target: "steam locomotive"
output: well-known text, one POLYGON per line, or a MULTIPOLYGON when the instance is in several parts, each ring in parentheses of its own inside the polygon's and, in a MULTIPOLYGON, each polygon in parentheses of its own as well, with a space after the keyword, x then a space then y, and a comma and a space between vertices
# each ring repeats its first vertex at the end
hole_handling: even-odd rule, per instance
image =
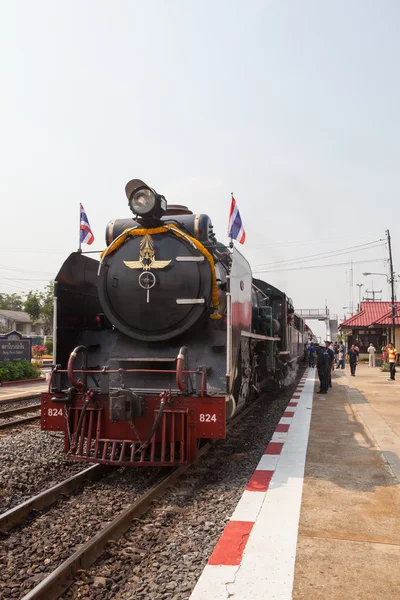
POLYGON ((71 460, 91 462, 120 466, 175 466, 193 462, 202 440, 225 438, 227 422, 248 403, 253 395, 283 383, 290 367, 302 356, 309 334, 302 320, 295 313, 292 301, 282 292, 264 281, 253 278, 249 263, 233 245, 227 247, 217 241, 210 218, 203 214, 194 214, 185 206, 167 205, 165 198, 140 180, 134 178, 124 188, 134 218, 110 221, 106 229, 106 248, 98 261, 78 252, 69 255, 55 279, 55 361, 48 392, 42 394, 41 427, 45 430, 64 432, 65 450, 71 460))

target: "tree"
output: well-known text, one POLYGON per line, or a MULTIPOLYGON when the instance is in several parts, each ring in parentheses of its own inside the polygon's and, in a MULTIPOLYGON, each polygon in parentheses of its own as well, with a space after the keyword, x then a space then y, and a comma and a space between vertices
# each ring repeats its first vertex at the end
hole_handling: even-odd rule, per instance
POLYGON ((42 298, 43 294, 34 291, 30 291, 28 294, 24 304, 24 310, 31 318, 33 325, 36 325, 39 320, 41 316, 42 310, 42 298))
POLYGON ((30 291, 27 296, 24 306, 24 310, 28 313, 31 318, 34 325, 41 319, 43 324, 44 335, 49 335, 52 333, 53 323, 53 314, 54 310, 53 306, 54 286, 54 281, 51 281, 46 287, 44 292, 38 292, 30 291))
POLYGON ((6 294, 2 293, 0 296, 0 309, 7 310, 22 311, 23 309, 24 301, 23 296, 15 293, 11 294, 6 294))
POLYGON ((40 321, 43 325, 44 335, 51 335, 53 327, 53 311, 54 281, 50 281, 46 287, 44 292, 30 290, 25 299, 21 295, 15 294, 0 294, 0 309, 23 311, 29 315, 34 326, 40 321))

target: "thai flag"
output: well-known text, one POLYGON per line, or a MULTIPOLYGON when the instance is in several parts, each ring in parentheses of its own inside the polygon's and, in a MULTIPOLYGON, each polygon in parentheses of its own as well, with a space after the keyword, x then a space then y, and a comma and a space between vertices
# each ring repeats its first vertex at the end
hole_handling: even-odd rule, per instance
POLYGON ((232 197, 231 207, 230 211, 228 231, 228 236, 232 239, 236 239, 242 244, 244 244, 246 238, 246 234, 242 224, 242 222, 239 210, 238 210, 236 202, 233 196, 232 197))
POLYGON ((89 245, 93 243, 94 239, 95 239, 93 234, 84 208, 82 204, 80 204, 80 239, 81 243, 85 243, 89 245))

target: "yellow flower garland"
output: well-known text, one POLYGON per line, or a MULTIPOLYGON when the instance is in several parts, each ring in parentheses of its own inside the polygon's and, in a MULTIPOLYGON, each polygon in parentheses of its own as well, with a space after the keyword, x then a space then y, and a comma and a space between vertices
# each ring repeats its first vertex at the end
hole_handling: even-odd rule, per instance
POLYGON ((100 258, 101 261, 108 255, 113 252, 123 244, 128 237, 135 236, 153 235, 170 232, 182 239, 188 240, 203 254, 210 264, 212 276, 212 304, 214 308, 214 313, 210 315, 210 318, 215 319, 220 319, 222 315, 218 313, 219 302, 218 299, 218 288, 217 284, 214 260, 209 251, 195 238, 187 234, 171 223, 167 225, 149 229, 141 228, 134 228, 126 230, 119 236, 101 253, 100 258))

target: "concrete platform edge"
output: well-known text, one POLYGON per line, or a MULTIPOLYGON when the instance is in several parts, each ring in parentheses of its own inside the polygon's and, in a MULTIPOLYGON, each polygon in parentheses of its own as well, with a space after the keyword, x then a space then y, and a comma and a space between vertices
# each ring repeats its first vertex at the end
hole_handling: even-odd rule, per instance
POLYGON ((316 372, 307 370, 292 398, 291 406, 282 418, 275 433, 226 527, 192 593, 190 600, 207 600, 211 598, 218 600, 243 600, 247 598, 254 600, 290 600, 292 596, 296 550, 304 474, 316 372), (260 472, 272 474, 269 483, 261 492, 250 483, 260 472), (232 530, 236 527, 238 531, 237 536, 242 536, 236 541, 232 530), (286 427, 286 437, 281 431, 286 427), (232 552, 237 543, 237 552, 232 552))

